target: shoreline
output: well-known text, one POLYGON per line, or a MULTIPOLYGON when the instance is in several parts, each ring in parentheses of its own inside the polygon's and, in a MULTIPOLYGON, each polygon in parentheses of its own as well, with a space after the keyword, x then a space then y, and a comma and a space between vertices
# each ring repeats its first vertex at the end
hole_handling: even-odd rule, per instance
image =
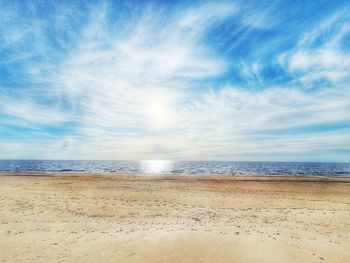
POLYGON ((265 182, 282 181, 289 182, 287 181, 300 182, 341 182, 350 183, 350 176, 337 176, 331 175, 327 176, 321 175, 263 175, 248 174, 246 175, 238 174, 230 174, 232 175, 224 174, 166 174, 144 173, 125 173, 103 172, 35 172, 37 171, 29 172, 0 172, 0 176, 33 177, 63 177, 65 178, 69 177, 80 178, 106 178, 119 180, 122 179, 157 180, 170 180, 191 181, 195 180, 202 181, 254 181, 265 182))

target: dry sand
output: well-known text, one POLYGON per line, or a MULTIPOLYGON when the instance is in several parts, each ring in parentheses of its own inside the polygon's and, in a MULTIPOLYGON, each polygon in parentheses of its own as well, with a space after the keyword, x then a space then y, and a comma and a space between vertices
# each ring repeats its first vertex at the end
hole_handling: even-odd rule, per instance
POLYGON ((350 179, 334 179, 275 177, 174 177, 83 175, 11 175, 1 174, 0 182, 0 262, 270 262, 350 262, 350 179))

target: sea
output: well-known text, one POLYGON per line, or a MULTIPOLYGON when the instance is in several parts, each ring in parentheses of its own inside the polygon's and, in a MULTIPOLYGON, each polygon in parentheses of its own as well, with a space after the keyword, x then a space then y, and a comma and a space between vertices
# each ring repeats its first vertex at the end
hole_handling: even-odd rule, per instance
POLYGON ((179 161, 157 160, 125 161, 101 160, 0 160, 0 173, 11 172, 38 172, 51 173, 55 172, 96 173, 130 174, 145 174, 196 175, 214 174, 221 175, 277 175, 300 176, 350 176, 350 163, 320 162, 251 162, 229 161, 179 161))

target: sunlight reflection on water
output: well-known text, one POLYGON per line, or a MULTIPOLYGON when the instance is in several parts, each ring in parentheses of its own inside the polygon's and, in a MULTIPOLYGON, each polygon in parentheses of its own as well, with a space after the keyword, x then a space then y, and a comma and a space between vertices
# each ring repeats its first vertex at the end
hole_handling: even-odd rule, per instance
POLYGON ((173 170, 174 164, 172 161, 164 160, 144 160, 142 161, 141 162, 141 169, 143 173, 152 174, 157 174, 168 173, 173 170))

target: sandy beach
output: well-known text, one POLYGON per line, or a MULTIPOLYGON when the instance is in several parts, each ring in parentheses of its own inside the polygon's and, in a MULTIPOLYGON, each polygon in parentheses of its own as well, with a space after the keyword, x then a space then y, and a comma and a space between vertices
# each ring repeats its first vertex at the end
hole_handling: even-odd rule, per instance
POLYGON ((145 176, 74 174, 0 174, 0 262, 350 262, 350 179, 343 178, 289 177, 265 177, 189 176, 178 177, 170 176, 145 176))

